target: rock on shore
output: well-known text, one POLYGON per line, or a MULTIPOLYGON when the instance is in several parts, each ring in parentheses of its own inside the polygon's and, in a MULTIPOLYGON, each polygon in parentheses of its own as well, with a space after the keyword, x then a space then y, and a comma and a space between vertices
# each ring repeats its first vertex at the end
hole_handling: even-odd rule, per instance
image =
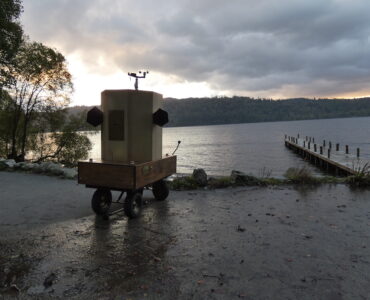
POLYGON ((77 170, 74 168, 65 168, 62 164, 51 162, 31 163, 33 162, 21 162, 17 163, 12 159, 0 159, 0 170, 5 170, 10 171, 17 170, 30 172, 35 173, 40 173, 50 175, 59 176, 68 179, 75 179, 77 176, 77 170))

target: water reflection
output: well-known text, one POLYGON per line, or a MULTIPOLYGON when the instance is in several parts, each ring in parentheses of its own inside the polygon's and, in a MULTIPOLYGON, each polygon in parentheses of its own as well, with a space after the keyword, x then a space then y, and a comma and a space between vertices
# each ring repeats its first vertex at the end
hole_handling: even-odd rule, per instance
POLYGON ((96 271, 96 276, 95 280, 103 287, 109 286, 109 290, 117 292, 122 291, 129 292, 135 290, 143 290, 145 285, 146 280, 166 276, 167 265, 166 256, 167 249, 173 240, 171 233, 171 225, 168 216, 168 202, 154 202, 148 195, 145 199, 149 204, 144 207, 143 214, 140 218, 129 220, 120 213, 112 216, 107 221, 98 216, 95 221, 95 229, 92 236, 90 244, 90 250, 86 258, 91 262, 90 269, 96 271))

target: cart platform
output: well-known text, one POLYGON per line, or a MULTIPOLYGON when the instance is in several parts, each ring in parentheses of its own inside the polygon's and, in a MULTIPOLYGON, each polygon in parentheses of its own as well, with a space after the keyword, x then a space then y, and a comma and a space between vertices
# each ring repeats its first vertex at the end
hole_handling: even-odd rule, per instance
POLYGON ((78 162, 78 184, 84 184, 88 187, 97 188, 107 188, 113 190, 137 190, 154 183, 166 177, 176 173, 176 156, 170 156, 161 159, 143 163, 133 163, 133 164, 108 161, 95 160, 93 161, 82 161, 78 162))

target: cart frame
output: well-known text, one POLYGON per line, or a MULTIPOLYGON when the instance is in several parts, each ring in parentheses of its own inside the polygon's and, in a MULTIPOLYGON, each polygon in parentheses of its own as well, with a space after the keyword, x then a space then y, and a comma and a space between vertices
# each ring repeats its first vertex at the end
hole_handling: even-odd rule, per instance
POLYGON ((142 205, 142 197, 143 189, 151 186, 154 195, 157 200, 164 200, 168 195, 169 191, 163 179, 175 173, 176 173, 177 156, 169 156, 164 158, 148 162, 131 164, 118 162, 95 160, 97 161, 82 161, 78 162, 78 184, 85 184, 87 188, 95 188, 96 190, 92 198, 92 208, 96 214, 105 216, 109 215, 109 208, 112 202, 111 190, 121 191, 120 199, 125 191, 127 194, 124 204, 124 210, 127 215, 132 218, 138 217, 140 213, 142 205))

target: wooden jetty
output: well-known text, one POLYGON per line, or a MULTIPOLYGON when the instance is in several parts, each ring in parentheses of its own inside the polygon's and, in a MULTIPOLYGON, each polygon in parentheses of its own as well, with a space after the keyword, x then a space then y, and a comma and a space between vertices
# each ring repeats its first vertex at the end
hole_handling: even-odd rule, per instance
POLYGON ((360 149, 357 147, 355 155, 349 153, 349 149, 348 145, 345 145, 344 150, 340 150, 340 144, 333 144, 324 140, 321 145, 317 144, 313 137, 300 138, 300 136, 294 137, 285 135, 285 146, 316 166, 320 167, 326 171, 334 174, 338 176, 346 176, 353 175, 364 169, 369 163, 369 162, 360 158, 360 149))

